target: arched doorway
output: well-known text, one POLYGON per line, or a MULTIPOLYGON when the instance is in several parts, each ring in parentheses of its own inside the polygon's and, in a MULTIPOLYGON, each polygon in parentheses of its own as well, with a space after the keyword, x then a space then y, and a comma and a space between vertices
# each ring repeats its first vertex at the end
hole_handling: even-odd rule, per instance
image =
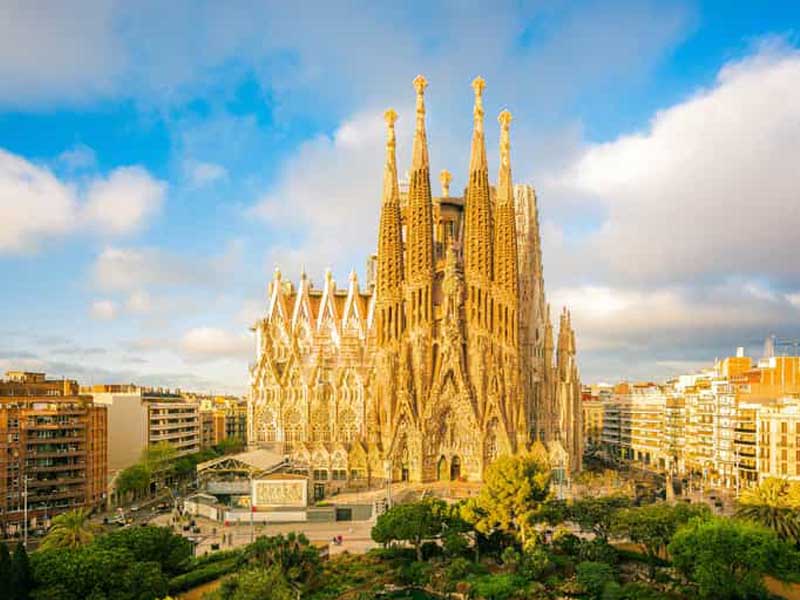
POLYGON ((461 475, 461 468, 460 459, 458 456, 454 456, 451 461, 450 470, 450 480, 455 481, 459 479, 461 475))
POLYGON ((437 464, 437 481, 443 481, 447 479, 448 472, 447 471, 447 461, 445 456, 441 456, 437 464))

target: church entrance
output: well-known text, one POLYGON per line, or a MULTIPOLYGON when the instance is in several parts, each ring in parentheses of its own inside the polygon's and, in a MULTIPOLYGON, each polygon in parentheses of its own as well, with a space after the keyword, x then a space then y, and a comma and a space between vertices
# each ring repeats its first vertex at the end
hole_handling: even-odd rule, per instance
POLYGON ((401 482, 405 482, 409 481, 409 470, 407 466, 403 465, 401 469, 401 482))
POLYGON ((450 467, 450 480, 455 481, 459 479, 461 475, 461 469, 460 458, 457 456, 453 456, 450 467))
POLYGON ((441 456, 437 464, 437 481, 443 481, 447 479, 447 462, 445 457, 441 456))

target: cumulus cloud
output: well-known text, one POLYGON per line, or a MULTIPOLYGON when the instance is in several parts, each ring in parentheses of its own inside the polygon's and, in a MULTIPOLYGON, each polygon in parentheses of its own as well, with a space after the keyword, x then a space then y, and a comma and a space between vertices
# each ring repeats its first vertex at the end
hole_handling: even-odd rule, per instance
POLYGON ((97 300, 91 303, 90 314, 92 318, 99 320, 110 320, 114 319, 117 313, 117 308, 114 302, 107 300, 97 300))
POLYGON ((600 230, 588 240, 589 250, 607 271, 606 275, 619 281, 677 282, 734 274, 800 283, 800 267, 792 241, 800 227, 800 198, 797 187, 797 158, 800 154, 800 52, 768 47, 749 58, 722 68, 714 86, 656 114, 647 131, 621 137, 608 143, 588 146, 582 156, 557 178, 560 185, 601 204, 608 213, 600 230))
POLYGON ((140 229, 160 210, 166 187, 164 183, 155 179, 145 170, 139 167, 121 167, 112 171, 105 177, 97 176, 89 178, 84 190, 82 180, 61 179, 47 168, 0 149, 0 222, 4 223, 0 231, 0 253, 13 253, 35 249, 46 239, 70 234, 83 230, 109 235, 124 235, 140 229))
POLYGON ((245 334, 234 334, 221 329, 210 327, 197 327, 186 332, 181 339, 180 348, 188 360, 209 361, 224 359, 241 359, 253 356, 253 341, 245 334))
POLYGON ((102 232, 107 232, 113 235, 127 234, 142 228, 154 214, 160 210, 166 190, 166 184, 153 178, 149 173, 140 167, 122 167, 111 172, 107 178, 96 178, 87 189, 84 211, 85 218, 102 232))
POLYGON ((36 165, 4 150, 0 149, 0 238, 0 252, 18 252, 35 248, 43 238, 66 234, 75 228, 79 205, 77 201, 74 188, 63 183, 47 169, 36 165))
POLYGON ((90 168, 96 165, 97 159, 95 151, 90 147, 84 144, 79 143, 61 153, 58 157, 58 162, 64 165, 70 170, 75 171, 90 168))

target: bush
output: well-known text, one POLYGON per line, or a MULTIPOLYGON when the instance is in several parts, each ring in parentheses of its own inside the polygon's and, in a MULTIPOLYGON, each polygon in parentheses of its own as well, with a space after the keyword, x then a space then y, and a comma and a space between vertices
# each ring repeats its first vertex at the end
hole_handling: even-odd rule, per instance
POLYGON ((456 582, 464 580, 470 576, 484 574, 486 570, 485 566, 471 561, 464 558, 455 558, 448 563, 445 569, 445 578, 451 582, 456 582))
POLYGON ((367 555, 383 561, 387 561, 395 563, 410 563, 415 561, 415 553, 413 549, 404 547, 389 547, 385 548, 374 548, 368 551, 367 555))
POLYGON ((424 542, 421 547, 422 557, 424 561, 427 561, 434 557, 442 556, 443 552, 442 548, 435 542, 430 541, 428 542, 424 542))
POLYGON ((598 599, 602 598, 603 591, 606 585, 614 581, 615 576, 614 569, 606 563, 585 561, 578 564, 576 570, 576 578, 581 587, 588 593, 590 598, 598 599))
POLYGON ((430 580, 432 568, 428 563, 417 561, 402 567, 398 572, 398 580, 402 585, 417 586, 425 586, 430 580))
POLYGON ((618 556, 616 549, 602 539, 598 538, 591 541, 586 541, 581 544, 579 552, 579 557, 581 561, 587 562, 600 562, 612 565, 617 564, 618 556))
POLYGON ((536 581, 540 580, 551 572, 554 568, 554 564, 549 554, 542 548, 535 548, 524 553, 521 558, 518 572, 521 576, 530 581, 536 581))
POLYGON ((520 563, 521 558, 520 554, 513 546, 509 546, 502 551, 501 558, 502 563, 512 570, 516 571, 520 563))
POLYGON ((578 556, 582 542, 575 534, 561 531, 563 532, 557 532, 553 539, 552 546, 554 551, 557 553, 568 556, 578 556))
POLYGON ((622 586, 616 582, 609 582, 605 587, 603 591, 602 600, 666 600, 667 596, 641 583, 628 583, 622 586))
POLYGON ((507 574, 501 575, 487 575, 471 580, 473 589, 478 596, 490 600, 506 600, 511 598, 524 587, 525 582, 515 575, 507 574))
POLYGON ((210 563, 173 578, 169 580, 169 592, 172 594, 188 590, 207 582, 215 580, 236 570, 240 565, 239 557, 229 558, 229 559, 210 563))
POLYGON ((464 535, 454 532, 450 532, 443 537, 443 547, 445 554, 449 557, 458 557, 463 556, 469 551, 469 541, 464 535))

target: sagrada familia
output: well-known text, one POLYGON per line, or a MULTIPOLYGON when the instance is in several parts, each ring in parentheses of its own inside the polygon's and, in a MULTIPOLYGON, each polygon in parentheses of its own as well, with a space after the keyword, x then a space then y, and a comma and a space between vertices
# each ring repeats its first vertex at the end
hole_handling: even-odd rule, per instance
POLYGON ((441 171, 442 196, 432 196, 424 104, 425 79, 415 78, 416 118, 408 182, 398 182, 394 110, 386 111, 387 136, 377 251, 371 259, 369 280, 363 290, 353 272, 346 288, 338 288, 328 270, 322 289, 314 287, 304 272, 296 286, 277 270, 269 286, 267 314, 256 323, 257 359, 251 370, 250 443, 284 452, 309 465, 316 480, 348 484, 393 481, 481 480, 486 467, 499 455, 520 452, 541 441, 549 452, 552 467, 568 474, 580 470, 582 451, 582 418, 574 333, 567 310, 562 311, 556 343, 545 298, 536 197, 532 186, 512 184, 509 134, 511 113, 500 113, 500 166, 496 186, 490 185, 484 134, 483 79, 474 79, 474 119, 467 186, 462 198, 449 195, 450 173, 441 171))

